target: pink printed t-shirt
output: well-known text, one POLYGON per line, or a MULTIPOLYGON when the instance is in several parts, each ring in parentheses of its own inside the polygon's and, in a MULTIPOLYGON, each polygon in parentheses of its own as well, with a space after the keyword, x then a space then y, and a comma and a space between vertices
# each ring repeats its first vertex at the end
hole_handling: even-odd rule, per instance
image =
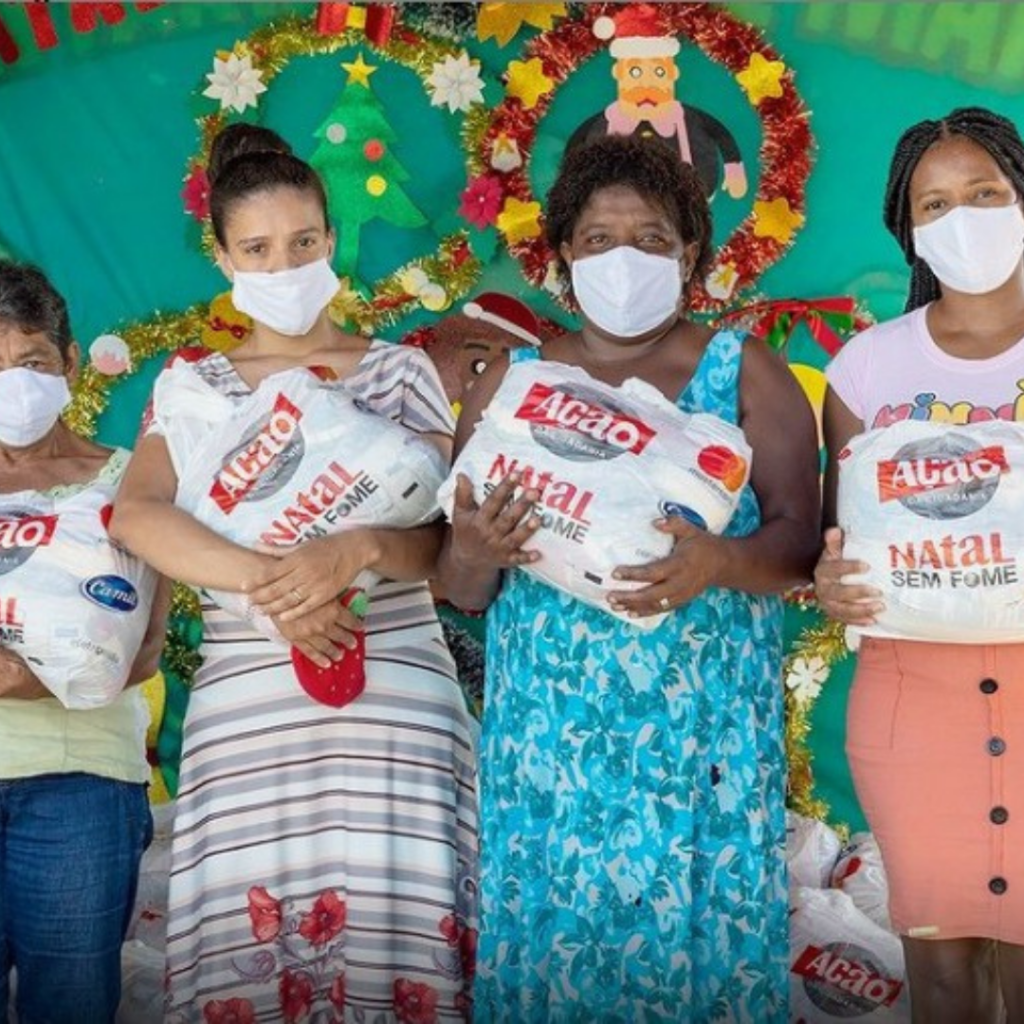
POLYGON ((926 306, 895 319, 873 326, 852 338, 826 368, 826 377, 832 390, 867 429, 887 426, 906 419, 961 424, 997 419, 1024 421, 1024 338, 996 357, 976 360, 953 357, 938 347, 927 329, 926 306))

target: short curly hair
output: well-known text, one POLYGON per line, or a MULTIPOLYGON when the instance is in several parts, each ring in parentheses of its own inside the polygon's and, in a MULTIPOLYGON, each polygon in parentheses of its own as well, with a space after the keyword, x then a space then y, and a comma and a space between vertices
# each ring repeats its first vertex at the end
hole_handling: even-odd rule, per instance
POLYGON ((65 300, 42 271, 36 266, 7 259, 0 259, 0 325, 12 324, 25 334, 42 333, 59 350, 61 357, 66 359, 73 340, 69 317, 65 300))
POLYGON ((561 243, 571 241, 573 231, 582 212, 594 193, 607 188, 622 187, 631 189, 664 212, 676 227, 685 244, 697 242, 697 256, 691 280, 701 280, 710 268, 713 254, 711 213, 702 183, 691 165, 682 163, 666 146, 634 136, 608 135, 570 148, 564 155, 557 178, 547 196, 546 232, 549 243, 558 252, 563 275, 566 269, 560 255, 561 243))

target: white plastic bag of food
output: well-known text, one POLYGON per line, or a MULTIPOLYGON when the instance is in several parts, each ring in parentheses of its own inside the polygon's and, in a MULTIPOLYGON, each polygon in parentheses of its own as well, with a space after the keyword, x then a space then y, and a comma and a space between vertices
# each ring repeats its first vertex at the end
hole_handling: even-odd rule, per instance
POLYGON ((829 884, 835 864, 843 845, 840 836, 824 822, 786 810, 787 860, 791 890, 800 887, 826 888, 829 884))
POLYGON ((885 609, 874 626, 857 628, 866 635, 965 643, 1019 642, 1024 636, 1024 426, 997 420, 961 426, 905 421, 853 437, 839 457, 838 523, 844 532, 844 557, 865 561, 870 571, 847 580, 876 586, 882 593, 885 609))
POLYGON ((790 930, 790 1021, 806 1024, 830 1024, 851 1019, 871 1024, 903 1024, 911 1019, 902 948, 897 936, 878 927, 855 906, 849 895, 837 889, 799 888, 791 899, 790 930))
MULTIPOLYGON (((154 414, 166 440, 179 482, 175 503, 222 536, 247 547, 262 545, 285 548, 316 537, 365 526, 404 528, 424 523, 438 515, 437 489, 447 472, 446 460, 431 441, 373 411, 354 398, 342 383, 323 379, 317 372, 300 367, 268 376, 251 395, 239 401, 226 398, 204 381, 190 363, 178 362, 160 374, 154 390, 154 414)), ((243 596, 216 592, 210 596, 229 611, 246 618, 272 639, 280 639, 269 620, 254 614, 243 596)))
POLYGON ((0 645, 19 655, 62 705, 77 710, 106 706, 121 694, 148 627, 157 578, 153 571, 110 539, 106 528, 117 484, 97 483, 80 492, 59 498, 35 491, 0 495, 0 645))
POLYGON ((880 850, 874 837, 869 831, 853 834, 847 845, 841 850, 832 870, 829 884, 847 893, 861 912, 880 927, 889 932, 892 928, 888 907, 889 890, 880 850))
MULTIPOLYGON (((616 388, 595 380, 581 369, 549 361, 513 363, 438 496, 443 509, 451 516, 457 475, 464 474, 473 484, 475 501, 480 502, 513 470, 522 474, 522 488, 541 491, 537 512, 544 524, 528 546, 542 553, 541 559, 523 568, 550 584, 614 615, 606 600, 608 591, 638 586, 611 580, 611 570, 620 565, 646 563, 669 554, 674 539, 653 527, 654 519, 677 514, 712 532, 721 533, 732 517, 749 474, 751 451, 740 429, 710 414, 684 414, 653 387, 633 378, 616 388)), ((638 620, 617 616, 642 628, 653 628, 666 617, 660 615, 638 620)))

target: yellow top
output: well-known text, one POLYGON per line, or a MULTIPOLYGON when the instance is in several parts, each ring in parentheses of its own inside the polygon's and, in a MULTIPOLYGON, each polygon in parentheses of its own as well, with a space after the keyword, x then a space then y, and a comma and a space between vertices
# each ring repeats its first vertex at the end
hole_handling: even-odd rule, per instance
MULTIPOLYGON (((35 700, 0 699, 0 779, 8 780, 48 774, 82 772, 129 782, 148 783, 150 774, 145 754, 145 739, 149 711, 139 687, 133 687, 108 706, 87 710, 68 710, 54 698, 35 700)), ((127 464, 129 453, 121 449, 114 452, 94 482, 117 483, 127 464)), ((92 485, 87 483, 74 487, 56 489, 48 493, 63 496, 92 485)))

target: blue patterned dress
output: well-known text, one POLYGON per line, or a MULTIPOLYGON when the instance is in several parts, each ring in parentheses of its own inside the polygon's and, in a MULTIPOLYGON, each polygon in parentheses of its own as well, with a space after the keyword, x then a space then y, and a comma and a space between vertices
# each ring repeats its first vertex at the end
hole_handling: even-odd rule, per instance
MULTIPOLYGON (((780 600, 721 589, 708 590, 646 633, 559 592, 519 571, 511 571, 488 613, 482 763, 482 920, 474 1014, 477 1022, 730 1022, 781 1024, 787 1019, 787 915, 780 600)), ((722 331, 713 337, 677 406, 686 411, 706 411, 736 423, 742 336, 722 331)), ((755 494, 747 487, 726 534, 741 537, 757 530, 761 519, 755 494)))

